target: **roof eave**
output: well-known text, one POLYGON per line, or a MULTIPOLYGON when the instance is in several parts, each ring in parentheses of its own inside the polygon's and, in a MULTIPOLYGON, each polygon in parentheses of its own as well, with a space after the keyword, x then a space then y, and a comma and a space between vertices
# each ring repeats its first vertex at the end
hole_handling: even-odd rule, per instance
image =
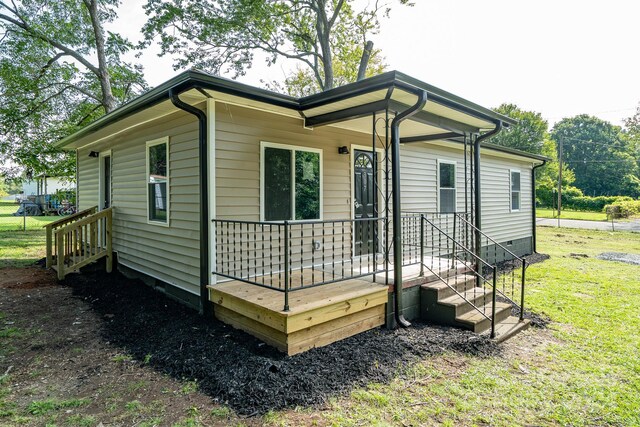
POLYGON ((74 133, 62 139, 55 144, 57 148, 63 148, 84 137, 119 119, 137 112, 169 99, 169 90, 173 89, 179 92, 197 87, 218 91, 233 95, 238 95, 247 98, 287 108, 298 110, 298 103, 295 98, 219 77, 215 77, 201 71, 192 69, 183 72, 155 88, 136 98, 74 133))

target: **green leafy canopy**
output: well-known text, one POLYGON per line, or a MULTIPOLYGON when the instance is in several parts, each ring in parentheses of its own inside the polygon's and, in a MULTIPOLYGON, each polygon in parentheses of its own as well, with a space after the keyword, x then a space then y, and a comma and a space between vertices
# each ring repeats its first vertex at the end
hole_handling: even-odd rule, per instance
MULTIPOLYGON (((330 89, 338 84, 357 80, 359 69, 365 69, 370 55, 379 57, 379 52, 373 52, 370 36, 378 32, 380 26, 379 17, 389 14, 389 4, 377 0, 363 9, 356 10, 352 0, 148 0, 145 10, 149 18, 143 29, 148 44, 157 40, 163 54, 170 54, 177 58, 174 65, 176 69, 192 66, 218 74, 230 73, 234 77, 244 74, 252 65, 258 52, 266 55, 267 64, 272 65, 283 59, 297 61, 300 67, 290 78, 290 83, 299 86, 301 82, 309 83, 322 90, 330 89)), ((383 61, 378 59, 373 63, 379 68, 383 61)), ((310 92, 309 88, 295 89, 295 91, 310 92)), ((405 0, 399 0, 403 4, 412 4, 405 0)))
POLYGON ((54 142, 116 107, 146 88, 141 67, 122 61, 122 55, 134 48, 133 44, 118 34, 104 31, 103 26, 117 18, 118 0, 32 0, 10 1, 0 0, 0 90, 4 102, 0 106, 0 152, 23 170, 38 173, 73 175, 73 156, 53 149, 54 142))

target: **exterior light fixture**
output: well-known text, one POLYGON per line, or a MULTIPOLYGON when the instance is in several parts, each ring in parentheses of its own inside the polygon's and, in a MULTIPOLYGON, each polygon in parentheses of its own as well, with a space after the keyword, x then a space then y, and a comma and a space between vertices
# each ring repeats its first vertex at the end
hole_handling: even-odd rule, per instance
POLYGON ((89 157, 92 158, 98 158, 99 156, 99 152, 95 151, 91 151, 89 154, 89 157))
POLYGON ((338 154, 349 154, 349 150, 347 146, 340 146, 342 147, 338 147, 338 154))

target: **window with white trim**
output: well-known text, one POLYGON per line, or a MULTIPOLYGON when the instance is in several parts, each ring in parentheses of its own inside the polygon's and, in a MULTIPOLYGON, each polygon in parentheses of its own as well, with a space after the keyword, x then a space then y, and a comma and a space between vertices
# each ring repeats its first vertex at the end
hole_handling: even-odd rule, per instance
POLYGON ((147 197, 148 219, 149 223, 155 223, 168 225, 169 219, 169 148, 169 139, 166 137, 147 142, 146 146, 147 174, 147 197))
POLYGON ((265 221, 300 220, 316 220, 321 219, 322 200, 322 179, 321 174, 322 154, 321 150, 262 142, 261 151, 262 216, 265 221))
POLYGON ((521 176, 520 171, 516 170, 510 170, 510 190, 511 194, 510 199, 510 211, 519 211, 521 206, 521 176))
POLYGON ((457 211, 456 173, 456 163, 451 161, 438 160, 438 211, 444 213, 453 213, 457 211))

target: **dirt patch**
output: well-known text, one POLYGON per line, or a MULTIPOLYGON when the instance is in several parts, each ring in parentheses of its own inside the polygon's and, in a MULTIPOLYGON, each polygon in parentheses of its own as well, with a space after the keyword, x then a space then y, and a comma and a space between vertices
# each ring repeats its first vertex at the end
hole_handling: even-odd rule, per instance
POLYGON ((0 269, 0 425, 97 425, 100 421, 112 425, 138 425, 146 421, 152 425, 170 425, 187 420, 200 420, 206 425, 226 425, 235 418, 230 412, 214 419, 209 416, 212 406, 211 398, 198 392, 196 386, 161 375, 142 360, 137 360, 129 356, 126 349, 104 339, 102 333, 104 317, 82 298, 73 295, 71 288, 56 283, 54 274, 38 267, 18 269, 0 269))
POLYGON ((57 286, 57 284, 54 272, 38 268, 5 268, 0 270, 0 288, 9 289, 27 290, 39 288, 45 288, 57 286))

